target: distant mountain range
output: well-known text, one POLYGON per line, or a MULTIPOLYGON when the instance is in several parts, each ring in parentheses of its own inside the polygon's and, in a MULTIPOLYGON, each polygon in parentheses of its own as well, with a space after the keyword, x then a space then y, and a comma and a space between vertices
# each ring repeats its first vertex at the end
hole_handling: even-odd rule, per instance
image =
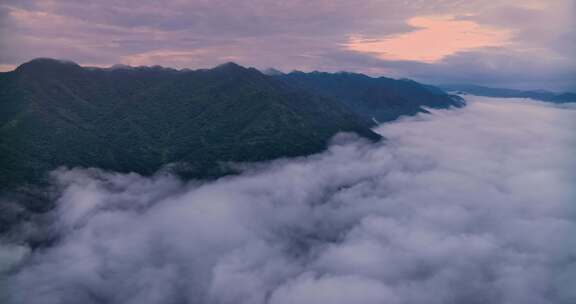
POLYGON ((426 111, 423 107, 443 108, 464 105, 459 97, 446 94, 441 89, 425 86, 413 81, 370 77, 360 74, 345 73, 295 72, 288 74, 276 72, 267 75, 253 68, 246 68, 233 63, 224 64, 212 69, 178 70, 160 67, 140 67, 114 66, 106 69, 82 67, 75 63, 48 59, 35 59, 20 66, 13 71, 0 74, 0 190, 43 181, 46 173, 60 166, 96 167, 108 170, 151 174, 168 165, 176 173, 189 178, 217 177, 232 172, 222 163, 270 160, 275 158, 307 155, 322 151, 331 137, 339 132, 352 132, 375 142, 381 138, 369 128, 377 122, 390 121, 402 115, 411 115, 426 111))
POLYGON ((439 87, 445 90, 452 91, 457 91, 474 95, 491 97, 512 98, 528 98, 536 100, 546 101, 556 103, 561 103, 576 102, 576 93, 566 92, 562 93, 558 93, 542 90, 530 90, 530 91, 500 88, 487 87, 468 84, 452 84, 450 85, 440 85, 439 87))

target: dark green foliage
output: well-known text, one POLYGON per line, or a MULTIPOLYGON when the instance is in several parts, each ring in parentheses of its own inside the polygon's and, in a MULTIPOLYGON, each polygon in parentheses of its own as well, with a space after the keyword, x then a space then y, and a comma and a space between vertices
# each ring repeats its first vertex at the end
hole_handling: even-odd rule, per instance
POLYGON ((393 120, 403 115, 412 115, 427 111, 421 107, 444 108, 454 106, 461 107, 464 103, 460 97, 447 94, 440 89, 422 85, 414 81, 402 79, 398 80, 382 77, 374 78, 361 74, 343 72, 339 73, 332 73, 316 72, 306 73, 297 71, 292 73, 273 76, 291 85, 314 91, 325 96, 339 100, 364 117, 366 121, 373 122, 373 120, 384 122, 393 120))
POLYGON ((305 155, 321 151, 331 136, 342 131, 355 132, 374 141, 380 137, 371 131, 363 120, 339 102, 291 87, 254 69, 249 69, 230 63, 209 70, 179 71, 157 67, 143 68, 95 69, 81 67, 74 63, 45 59, 36 59, 9 73, 0 73, 0 188, 4 189, 30 182, 40 182, 47 172, 60 166, 96 167, 115 171, 151 174, 166 164, 177 164, 172 167, 183 176, 204 178, 230 173, 218 164, 228 161, 257 161, 289 156, 305 155))

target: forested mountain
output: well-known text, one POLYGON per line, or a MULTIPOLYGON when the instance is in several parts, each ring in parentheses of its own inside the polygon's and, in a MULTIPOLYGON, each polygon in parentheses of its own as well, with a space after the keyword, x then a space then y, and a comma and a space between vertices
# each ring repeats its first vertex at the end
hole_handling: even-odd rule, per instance
POLYGON ((49 171, 60 166, 96 167, 115 171, 151 174, 166 165, 183 176, 201 178, 230 173, 220 164, 230 161, 256 161, 311 154, 323 150, 330 137, 339 132, 354 132, 373 141, 380 137, 368 128, 378 122, 390 121, 402 115, 411 115, 426 111, 423 107, 441 108, 463 105, 462 100, 439 89, 408 80, 397 80, 383 77, 377 78, 351 73, 293 72, 285 75, 279 72, 264 74, 255 69, 228 63, 212 69, 193 70, 178 70, 159 67, 141 67, 115 66, 107 69, 82 67, 74 63, 48 59, 35 59, 10 72, 0 74, 0 189, 40 180, 49 171))
POLYGON ((321 95, 339 100, 361 115, 368 121, 380 123, 393 120, 403 115, 412 115, 427 111, 422 107, 438 108, 459 107, 464 105, 464 101, 458 96, 448 94, 437 88, 423 85, 414 81, 405 79, 398 80, 384 77, 373 78, 362 74, 343 72, 337 73, 315 72, 307 73, 297 71, 286 74, 274 74, 275 77, 293 86, 303 88, 317 93, 321 95))
POLYGON ((377 123, 392 120, 402 115, 412 115, 426 110, 421 107, 441 108, 462 105, 464 101, 437 88, 422 85, 412 81, 370 77, 351 73, 310 73, 294 72, 286 75, 276 71, 265 73, 231 63, 223 64, 212 69, 178 70, 159 67, 142 67, 114 66, 109 69, 82 67, 75 63, 48 59, 36 59, 19 66, 16 70, 0 74, 0 196, 0 232, 27 215, 45 211, 52 207, 42 184, 50 171, 59 167, 92 167, 119 172, 136 172, 147 176, 163 168, 186 178, 211 178, 233 173, 227 162, 247 162, 313 154, 325 149, 330 138, 340 132, 352 132, 375 142, 381 138, 369 128, 377 123), (25 205, 12 205, 9 201, 17 201, 25 205))
POLYGON ((219 165, 227 161, 256 161, 315 153, 325 148, 328 140, 336 133, 344 131, 353 132, 372 140, 378 140, 380 136, 372 132, 365 122, 341 103, 288 85, 256 70, 229 63, 210 69, 190 71, 180 71, 158 67, 97 69, 82 67, 74 63, 45 59, 37 59, 19 66, 15 71, 0 74, 0 185, 5 188, 40 179, 47 172, 59 166, 95 167, 122 172, 134 172, 150 174, 167 164, 174 164, 172 168, 183 176, 194 177, 219 176, 228 172, 219 165))

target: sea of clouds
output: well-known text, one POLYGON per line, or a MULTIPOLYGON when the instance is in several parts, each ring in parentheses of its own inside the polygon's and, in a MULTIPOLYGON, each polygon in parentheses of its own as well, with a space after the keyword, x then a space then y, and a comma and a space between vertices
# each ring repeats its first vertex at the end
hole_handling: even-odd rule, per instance
POLYGON ((157 303, 312 304, 327 303, 446 304, 545 304, 576 303, 576 159, 576 107, 560 107, 532 101, 467 96, 468 105, 463 109, 439 110, 380 126, 377 130, 388 140, 375 145, 347 135, 337 136, 328 151, 314 156, 246 166, 244 174, 206 183, 184 182, 167 175, 145 177, 86 169, 65 169, 53 172, 54 182, 60 190, 56 210, 40 223, 21 227, 20 234, 47 232, 57 236, 52 245, 35 250, 6 238, 0 248, 0 303, 100 303, 137 304, 157 303))

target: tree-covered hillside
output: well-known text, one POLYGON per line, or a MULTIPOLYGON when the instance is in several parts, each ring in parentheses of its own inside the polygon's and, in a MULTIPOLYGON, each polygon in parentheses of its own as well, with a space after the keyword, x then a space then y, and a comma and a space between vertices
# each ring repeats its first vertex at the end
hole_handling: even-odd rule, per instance
POLYGON ((297 71, 273 76, 291 85, 309 90, 330 98, 338 99, 370 122, 376 121, 380 123, 393 120, 403 115, 412 115, 427 111, 422 107, 438 108, 459 107, 464 105, 464 101, 458 96, 447 94, 439 88, 423 85, 414 81, 405 79, 398 80, 384 77, 375 78, 360 74, 344 72, 336 73, 315 72, 307 73, 297 71))
POLYGON ((61 166, 96 167, 116 171, 149 174, 170 163, 178 173, 188 177, 203 177, 218 176, 228 172, 219 164, 229 161, 256 161, 315 153, 324 149, 328 140, 338 132, 348 131, 373 140, 379 139, 379 135, 372 132, 364 121, 338 101, 316 95, 299 88, 295 88, 253 69, 230 63, 211 69, 191 71, 180 71, 158 67, 99 69, 81 67, 75 63, 44 59, 37 59, 22 65, 12 72, 0 73, 0 183, 4 188, 40 180, 48 171, 61 166))

